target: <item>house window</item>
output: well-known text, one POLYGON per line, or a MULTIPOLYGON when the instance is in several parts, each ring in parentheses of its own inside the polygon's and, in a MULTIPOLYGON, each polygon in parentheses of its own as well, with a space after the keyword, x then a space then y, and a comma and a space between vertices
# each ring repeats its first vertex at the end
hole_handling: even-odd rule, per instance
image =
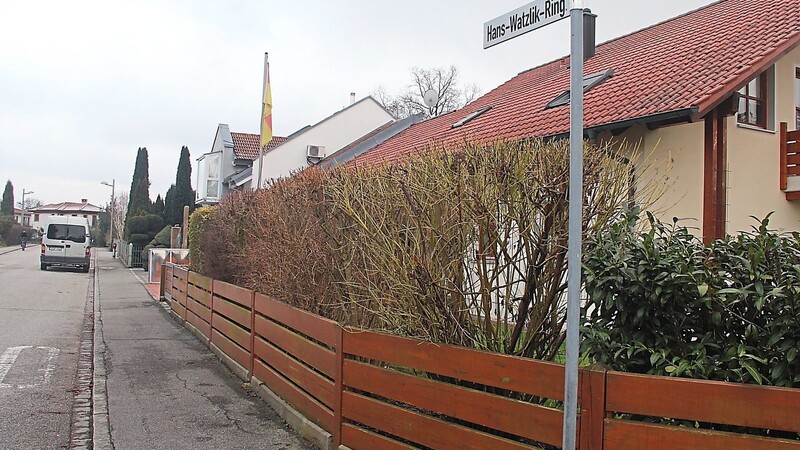
POLYGON ((752 125, 761 128, 767 128, 767 112, 768 100, 767 72, 765 71, 746 84, 743 88, 739 90, 740 97, 737 117, 737 121, 742 124, 752 125))
POLYGON ((794 88, 795 96, 795 107, 796 121, 796 125, 795 129, 800 129, 800 66, 795 69, 795 90, 794 88))
POLYGON ((206 183, 206 197, 211 198, 219 198, 219 193, 220 163, 219 154, 211 154, 206 157, 206 172, 207 176, 206 183))
POLYGON ((39 219, 39 214, 34 214, 34 221, 37 222, 41 219, 39 219))

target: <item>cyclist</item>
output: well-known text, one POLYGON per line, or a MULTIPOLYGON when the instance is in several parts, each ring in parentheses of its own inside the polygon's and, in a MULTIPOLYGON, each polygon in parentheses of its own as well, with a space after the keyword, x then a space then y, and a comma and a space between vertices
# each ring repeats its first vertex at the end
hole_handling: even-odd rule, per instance
POLYGON ((21 247, 23 251, 25 250, 28 238, 26 230, 23 230, 20 235, 20 241, 21 247))

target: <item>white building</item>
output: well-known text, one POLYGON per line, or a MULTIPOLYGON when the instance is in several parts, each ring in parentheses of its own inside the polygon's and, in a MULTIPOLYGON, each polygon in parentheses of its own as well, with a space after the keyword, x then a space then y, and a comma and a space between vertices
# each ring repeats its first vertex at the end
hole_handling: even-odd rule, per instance
POLYGON ((262 162, 257 158, 253 163, 252 174, 258 179, 259 167, 263 161, 263 167, 259 184, 263 187, 269 180, 286 177, 297 171, 318 163, 327 156, 368 135, 394 121, 394 117, 373 98, 368 96, 335 113, 312 126, 304 128, 290 136, 282 143, 264 153, 262 162))
POLYGON ((98 225, 98 218, 99 214, 102 210, 102 208, 88 203, 88 199, 81 199, 81 203, 71 202, 64 202, 44 205, 40 207, 27 210, 25 215, 32 214, 32 219, 29 226, 37 229, 42 228, 44 224, 49 216, 63 216, 82 217, 88 219, 90 226, 93 228, 98 225))

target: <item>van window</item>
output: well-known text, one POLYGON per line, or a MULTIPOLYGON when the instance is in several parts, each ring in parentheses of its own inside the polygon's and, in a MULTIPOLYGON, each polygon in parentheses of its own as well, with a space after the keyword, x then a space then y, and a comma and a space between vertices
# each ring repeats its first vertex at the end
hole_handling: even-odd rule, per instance
POLYGON ((77 225, 55 224, 50 224, 48 228, 47 235, 47 239, 68 240, 78 243, 83 243, 86 241, 85 230, 84 226, 77 225))

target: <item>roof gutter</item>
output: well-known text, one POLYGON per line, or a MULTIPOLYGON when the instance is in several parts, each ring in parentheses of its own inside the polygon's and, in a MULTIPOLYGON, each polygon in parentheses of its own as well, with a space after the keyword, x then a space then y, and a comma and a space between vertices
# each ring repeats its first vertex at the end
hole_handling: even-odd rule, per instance
MULTIPOLYGON (((627 128, 637 125, 649 125, 669 123, 675 123, 684 121, 689 122, 697 121, 699 117, 699 109, 696 105, 692 107, 664 112, 625 120, 617 122, 608 123, 592 127, 588 127, 584 129, 584 136, 590 136, 605 131, 613 131, 627 128)), ((546 137, 552 139, 559 139, 567 137, 569 133, 565 132, 546 137)))

